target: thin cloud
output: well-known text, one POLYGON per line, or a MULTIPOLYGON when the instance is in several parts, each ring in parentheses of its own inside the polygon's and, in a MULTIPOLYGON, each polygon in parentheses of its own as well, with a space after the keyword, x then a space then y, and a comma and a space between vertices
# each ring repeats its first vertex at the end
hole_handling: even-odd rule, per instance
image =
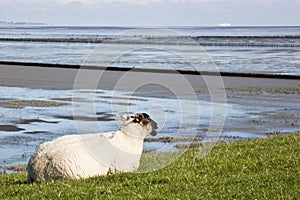
POLYGON ((221 23, 230 23, 234 25, 299 25, 300 13, 299 15, 300 0, 204 0, 42 0, 0 0, 0 9, 1 11, 0 20, 9 21, 36 21, 54 24, 93 25, 138 25, 147 26, 182 25, 186 26, 211 25, 217 25, 221 23))
POLYGON ((239 3, 243 2, 254 3, 261 3, 265 4, 270 3, 285 3, 300 4, 300 0, 263 0, 265 1, 257 0, 42 0, 44 1, 36 0, 0 0, 0 4, 14 4, 18 3, 19 4, 46 4, 44 5, 51 3, 61 4, 80 3, 86 5, 90 5, 106 3, 109 4, 118 3, 139 4, 145 4, 143 5, 152 4, 158 4, 175 3, 173 4, 180 3, 204 3, 202 2, 211 3, 224 3, 239 2, 239 3))
POLYGON ((144 4, 163 3, 187 3, 194 2, 192 3, 211 2, 229 2, 227 3, 234 2, 243 2, 266 3, 280 2, 295 3, 300 3, 300 1, 298 0, 263 0, 265 1, 257 0, 61 0, 65 3, 69 3, 78 2, 85 4, 89 4, 106 3, 121 3, 140 4, 144 4))
POLYGON ((102 3, 122 3, 139 4, 145 4, 162 3, 171 3, 184 2, 187 0, 63 0, 63 3, 80 3, 88 5, 102 3))

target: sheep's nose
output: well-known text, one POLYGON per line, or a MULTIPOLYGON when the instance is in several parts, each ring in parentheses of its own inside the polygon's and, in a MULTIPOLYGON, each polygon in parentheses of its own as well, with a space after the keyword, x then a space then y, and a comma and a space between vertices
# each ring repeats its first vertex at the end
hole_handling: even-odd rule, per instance
POLYGON ((157 135, 157 129, 153 130, 151 133, 150 131, 150 135, 155 136, 157 135))

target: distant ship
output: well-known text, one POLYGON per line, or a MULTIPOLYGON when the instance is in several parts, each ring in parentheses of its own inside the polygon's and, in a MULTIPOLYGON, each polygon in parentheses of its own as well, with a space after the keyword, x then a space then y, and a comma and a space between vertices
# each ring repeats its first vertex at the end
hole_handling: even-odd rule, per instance
POLYGON ((222 23, 217 26, 225 27, 228 27, 233 26, 229 23, 222 23))

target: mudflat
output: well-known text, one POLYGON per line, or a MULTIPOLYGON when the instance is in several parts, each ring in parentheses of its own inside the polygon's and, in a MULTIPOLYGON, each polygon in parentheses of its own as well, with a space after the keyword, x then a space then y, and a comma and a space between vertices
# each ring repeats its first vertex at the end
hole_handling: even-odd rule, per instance
POLYGON ((72 68, 46 67, 45 66, 15 65, 2 64, 0 67, 0 86, 6 86, 23 87, 58 90, 71 89, 99 89, 129 91, 136 90, 143 85, 143 92, 138 95, 144 96, 168 98, 176 98, 176 95, 183 96, 196 95, 199 100, 216 101, 220 101, 232 105, 240 105, 247 108, 249 115, 244 117, 248 120, 238 119, 230 126, 232 131, 244 131, 242 130, 235 130, 235 128, 241 129, 241 124, 243 124, 244 130, 248 132, 254 132, 248 127, 265 130, 265 126, 269 130, 273 132, 273 128, 279 128, 288 127, 288 129, 298 129, 300 122, 300 79, 292 79, 262 78, 249 77, 197 75, 174 73, 160 73, 148 71, 144 72, 140 70, 122 71, 120 70, 90 69, 83 67, 79 69, 72 68), (253 115, 253 119, 249 121, 250 115, 253 115), (192 92, 188 89, 192 88, 192 92))

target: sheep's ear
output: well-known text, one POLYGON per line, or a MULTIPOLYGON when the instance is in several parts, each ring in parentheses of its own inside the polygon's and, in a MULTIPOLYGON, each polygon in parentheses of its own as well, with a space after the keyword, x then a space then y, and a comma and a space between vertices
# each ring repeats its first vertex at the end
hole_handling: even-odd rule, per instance
POLYGON ((128 116, 124 115, 120 115, 116 114, 116 116, 120 121, 124 122, 128 120, 128 116))

